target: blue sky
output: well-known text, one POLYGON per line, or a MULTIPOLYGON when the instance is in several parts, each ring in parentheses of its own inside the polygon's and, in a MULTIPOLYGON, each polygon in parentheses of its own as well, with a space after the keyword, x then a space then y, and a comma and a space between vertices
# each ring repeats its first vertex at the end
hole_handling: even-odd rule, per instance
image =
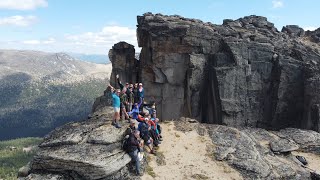
POLYGON ((0 49, 23 49, 38 50, 52 52, 73 52, 91 54, 107 54, 112 45, 120 41, 127 41, 137 47, 136 36, 136 16, 141 15, 146 12, 159 13, 170 15, 177 14, 185 17, 201 19, 206 22, 211 22, 215 24, 221 24, 224 19, 237 19, 244 16, 251 15, 258 15, 267 17, 269 21, 273 22, 280 31, 284 25, 296 24, 305 29, 314 29, 320 27, 320 11, 318 10, 320 6, 320 1, 316 0, 209 0, 122 0, 118 1, 110 0, 0 0, 0 49))

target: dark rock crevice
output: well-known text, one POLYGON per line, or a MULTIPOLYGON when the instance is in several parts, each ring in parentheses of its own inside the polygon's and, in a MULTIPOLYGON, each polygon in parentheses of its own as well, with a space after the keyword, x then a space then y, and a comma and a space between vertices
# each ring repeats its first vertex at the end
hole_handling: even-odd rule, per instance
POLYGON ((205 123, 216 124, 222 124, 222 117, 221 113, 222 113, 220 96, 219 95, 219 91, 218 82, 215 69, 215 65, 217 60, 215 56, 209 56, 209 59, 204 70, 204 78, 200 92, 200 102, 201 122, 205 123))

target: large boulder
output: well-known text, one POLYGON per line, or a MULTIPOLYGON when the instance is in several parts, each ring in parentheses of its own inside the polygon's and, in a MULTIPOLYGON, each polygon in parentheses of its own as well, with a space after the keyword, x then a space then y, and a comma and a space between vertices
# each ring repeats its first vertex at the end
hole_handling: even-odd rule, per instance
POLYGON ((225 20, 223 25, 216 25, 198 20, 185 18, 176 15, 170 16, 158 14, 147 13, 137 17, 138 24, 137 29, 138 44, 141 48, 139 73, 146 90, 145 94, 146 100, 157 102, 157 111, 160 119, 178 119, 182 116, 194 118, 201 122, 223 124, 234 126, 245 126, 278 129, 288 127, 306 128, 319 131, 319 115, 318 111, 320 85, 318 81, 319 71, 312 71, 312 69, 318 69, 320 63, 319 44, 311 43, 309 36, 315 36, 316 33, 305 35, 304 30, 294 25, 284 27, 283 32, 279 32, 265 17, 257 16, 249 16, 235 20, 225 20))
POLYGON ((85 121, 74 123, 70 123, 56 129, 47 135, 39 146, 39 150, 31 162, 28 172, 21 175, 20 179, 77 179, 130 179, 139 178, 132 174, 131 173, 132 168, 130 163, 131 159, 128 154, 121 149, 122 142, 125 132, 127 123, 122 121, 123 128, 118 129, 111 125, 111 123, 113 116, 113 111, 112 107, 103 107, 94 112, 92 118, 85 121))

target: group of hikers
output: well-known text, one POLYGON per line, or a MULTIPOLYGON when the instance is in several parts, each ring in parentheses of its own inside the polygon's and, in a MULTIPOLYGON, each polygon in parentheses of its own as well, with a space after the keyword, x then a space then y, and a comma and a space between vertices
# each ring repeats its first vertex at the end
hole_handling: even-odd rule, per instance
POLYGON ((144 89, 142 83, 137 83, 133 84, 127 83, 123 85, 120 80, 119 75, 116 75, 117 82, 120 88, 121 89, 116 89, 110 85, 108 87, 111 91, 113 102, 114 116, 111 124, 117 128, 122 128, 119 122, 120 118, 123 119, 128 120, 129 125, 126 132, 127 137, 124 142, 123 148, 130 156, 135 164, 136 171, 137 175, 142 175, 140 171, 140 160, 139 156, 144 150, 144 145, 148 146, 150 154, 156 154, 154 147, 158 147, 162 140, 161 129, 159 124, 159 120, 156 115, 156 106, 154 102, 147 104, 144 100, 144 89))

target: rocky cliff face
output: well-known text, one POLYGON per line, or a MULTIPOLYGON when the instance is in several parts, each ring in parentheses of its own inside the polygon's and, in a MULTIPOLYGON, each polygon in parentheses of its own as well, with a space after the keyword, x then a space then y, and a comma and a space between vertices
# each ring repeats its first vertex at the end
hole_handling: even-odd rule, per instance
MULTIPOLYGON (((184 18, 180 16, 169 16, 147 13, 142 16, 138 16, 138 27, 137 31, 138 43, 142 48, 139 61, 140 67, 139 73, 146 90, 146 99, 156 101, 159 114, 162 119, 177 119, 182 116, 196 118, 201 122, 223 124, 234 126, 246 126, 278 129, 286 127, 293 127, 320 130, 319 121, 319 65, 320 59, 319 48, 319 29, 313 32, 307 32, 295 25, 285 26, 280 33, 265 17, 255 16, 249 16, 235 20, 224 20, 223 25, 216 25, 209 23, 205 23, 199 20, 184 18)), ((138 74, 133 74, 134 78, 138 74)))

